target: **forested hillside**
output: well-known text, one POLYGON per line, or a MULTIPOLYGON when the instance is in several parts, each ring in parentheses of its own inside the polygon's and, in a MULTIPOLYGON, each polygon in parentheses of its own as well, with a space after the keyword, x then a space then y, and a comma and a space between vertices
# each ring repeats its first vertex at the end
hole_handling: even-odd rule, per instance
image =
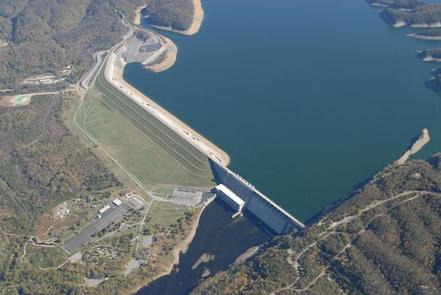
MULTIPOLYGON (((25 274, 36 270, 24 269, 19 264, 19 257, 27 236, 31 235, 33 227, 41 214, 57 204, 65 200, 90 195, 102 190, 118 186, 118 182, 114 175, 100 162, 96 156, 73 135, 65 126, 62 120, 62 111, 68 98, 58 95, 54 97, 48 96, 34 97, 32 103, 28 106, 16 108, 0 108, 0 257, 0 294, 16 294, 6 287, 16 285, 29 291, 36 279, 25 274), (8 284, 3 286, 1 280, 5 280, 8 284)), ((57 294, 69 285, 69 279, 55 276, 42 277, 32 293, 57 294)))
POLYGON ((193 18, 193 11, 194 9, 192 0, 152 0, 148 1, 146 7, 142 10, 142 14, 148 17, 149 23, 160 26, 169 27, 176 30, 186 30, 191 25, 193 18))
POLYGON ((388 9, 384 11, 384 15, 385 19, 393 23, 403 22, 408 25, 414 25, 435 24, 441 22, 441 5, 437 4, 427 5, 418 6, 414 9, 410 10, 406 10, 395 8, 388 9))
POLYGON ((119 18, 107 0, 96 1, 92 0, 71 0, 67 1, 49 0, 1 0, 0 5, 0 44, 8 44, 0 48, 0 88, 15 88, 22 79, 31 75, 58 71, 71 64, 74 70, 71 80, 76 80, 88 67, 92 60, 92 53, 98 50, 109 48, 120 40, 126 29, 122 25, 119 18))
POLYGON ((56 73, 68 66, 72 66, 73 72, 67 80, 74 83, 85 72, 92 60, 93 53, 102 49, 108 49, 118 42, 127 30, 121 23, 117 10, 121 11, 130 21, 134 19, 135 11, 138 7, 145 6, 143 13, 148 16, 152 24, 171 27, 178 30, 185 30, 191 25, 193 14, 193 4, 191 0, 71 0, 67 1, 49 0, 1 0, 0 5, 0 89, 5 88, 19 89, 28 87, 19 84, 24 79, 33 75, 47 73, 56 73))
POLYGON ((0 210, 3 230, 26 234, 30 231, 36 218, 48 208, 65 200, 76 196, 83 192, 101 190, 118 185, 118 182, 112 173, 106 168, 101 163, 91 151, 80 143, 63 124, 61 116, 63 101, 59 96, 53 97, 40 96, 34 98, 31 105, 18 108, 0 108, 0 164, 0 210))
POLYGON ((200 285, 192 294, 269 294, 273 292, 277 294, 370 294, 374 295, 409 294, 441 294, 441 177, 440 156, 435 156, 430 164, 424 161, 414 161, 401 166, 391 166, 376 176, 372 182, 360 190, 350 199, 315 223, 301 236, 279 236, 248 261, 231 266, 228 271, 222 272, 200 285))

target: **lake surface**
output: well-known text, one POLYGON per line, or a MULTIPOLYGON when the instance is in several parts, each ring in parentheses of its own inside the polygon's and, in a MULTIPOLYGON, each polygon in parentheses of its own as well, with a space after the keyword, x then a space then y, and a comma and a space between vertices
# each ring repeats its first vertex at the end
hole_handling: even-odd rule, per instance
POLYGON ((416 58, 416 50, 440 45, 432 42, 414 40, 405 36, 406 31, 388 27, 375 10, 363 0, 208 0, 203 2, 206 15, 201 31, 193 37, 168 34, 179 48, 178 62, 168 71, 156 74, 143 70, 139 64, 131 64, 126 67, 124 75, 129 82, 225 150, 232 158, 231 167, 295 216, 305 221, 325 207, 350 192, 354 186, 399 157, 413 138, 426 126, 429 130, 433 139, 418 156, 427 157, 441 149, 441 97, 423 86, 434 65, 424 64, 416 58))

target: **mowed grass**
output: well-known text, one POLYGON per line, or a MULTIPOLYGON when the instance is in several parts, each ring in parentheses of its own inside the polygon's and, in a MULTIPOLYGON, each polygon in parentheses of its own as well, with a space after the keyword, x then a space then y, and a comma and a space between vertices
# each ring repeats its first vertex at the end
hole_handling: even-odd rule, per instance
MULTIPOLYGON (((108 153, 128 172, 139 180, 147 190, 152 184, 161 183, 195 186, 213 186, 211 171, 207 159, 203 162, 199 161, 196 168, 179 158, 162 145, 162 141, 158 142, 158 137, 149 135, 149 126, 140 125, 139 119, 135 122, 129 118, 130 114, 121 112, 98 90, 91 88, 77 112, 76 117, 76 122, 93 137, 96 142, 108 153)), ((118 175, 122 175, 122 169, 117 165, 109 163, 109 167, 118 175)), ((135 112, 143 112, 141 108, 135 112)))

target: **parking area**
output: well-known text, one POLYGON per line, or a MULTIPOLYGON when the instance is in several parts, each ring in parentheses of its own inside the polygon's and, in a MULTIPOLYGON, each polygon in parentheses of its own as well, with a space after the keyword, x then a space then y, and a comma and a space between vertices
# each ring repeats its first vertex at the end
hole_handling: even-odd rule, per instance
POLYGON ((67 240, 63 246, 63 250, 68 253, 74 253, 78 251, 95 235, 112 223, 127 214, 129 208, 126 203, 123 203, 118 206, 116 204, 112 203, 109 208, 105 212, 101 214, 79 233, 73 236, 67 240))
POLYGON ((196 190, 188 188, 175 188, 170 196, 169 200, 173 202, 174 204, 188 206, 195 206, 201 202, 203 192, 201 191, 196 190))

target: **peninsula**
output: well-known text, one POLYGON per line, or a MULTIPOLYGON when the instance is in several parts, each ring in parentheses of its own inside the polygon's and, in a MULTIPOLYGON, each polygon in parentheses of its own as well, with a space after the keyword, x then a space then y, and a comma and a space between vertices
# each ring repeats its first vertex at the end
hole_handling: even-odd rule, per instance
POLYGON ((137 10, 136 23, 140 23, 141 19, 145 19, 149 25, 160 29, 167 30, 186 35, 193 35, 197 33, 201 26, 204 16, 201 0, 182 1, 176 0, 170 0, 168 5, 164 5, 165 0, 153 0, 148 2, 145 6, 137 10))

